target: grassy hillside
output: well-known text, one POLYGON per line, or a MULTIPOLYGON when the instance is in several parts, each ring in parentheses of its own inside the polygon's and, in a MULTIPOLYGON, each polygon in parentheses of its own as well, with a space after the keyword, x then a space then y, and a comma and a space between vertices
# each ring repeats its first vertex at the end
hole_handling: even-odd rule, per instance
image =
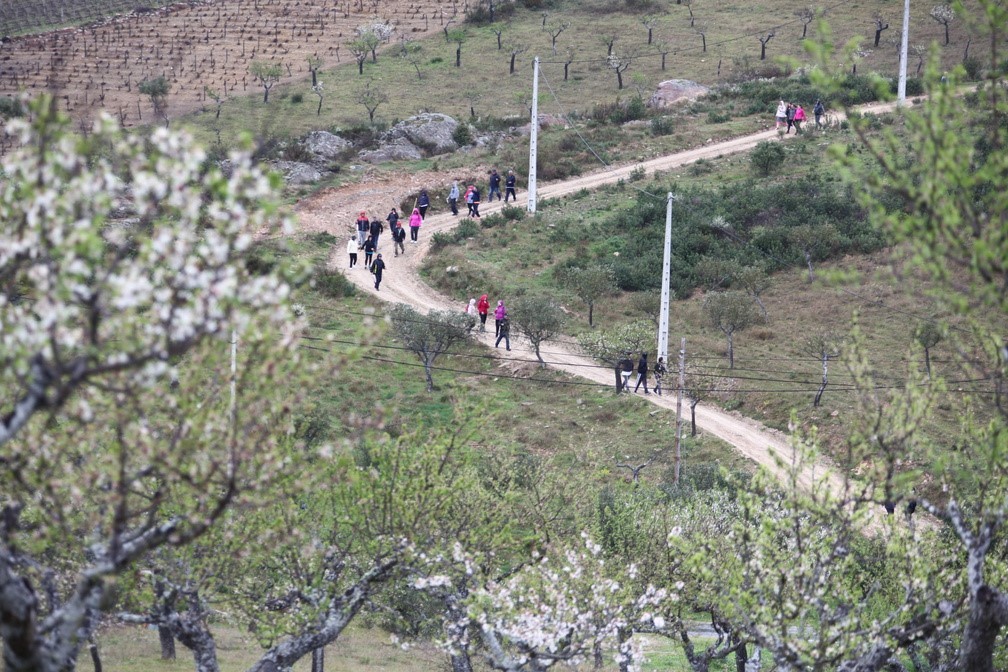
MULTIPOLYGON (((371 80, 389 99, 376 110, 376 122, 384 126, 422 111, 435 111, 473 120, 478 128, 492 126, 494 117, 524 123, 531 94, 531 57, 541 57, 540 114, 588 116, 595 108, 640 96, 646 100, 660 81, 680 77, 713 86, 756 77, 784 75, 811 67, 801 40, 805 22, 795 14, 800 6, 775 0, 739 3, 723 0, 700 3, 644 2, 625 3, 573 2, 504 5, 495 24, 456 22, 445 27, 450 31, 461 30, 460 68, 455 66, 458 44, 439 32, 421 39, 399 34, 378 51, 377 63, 368 58, 361 76, 352 57, 345 50, 339 65, 327 62, 319 77, 325 92, 321 115, 316 115, 318 101, 306 76, 282 79, 265 106, 253 88, 246 97, 232 97, 224 105, 219 121, 211 111, 183 121, 210 143, 219 127, 224 142, 231 142, 242 129, 260 135, 296 136, 314 128, 346 128, 366 123, 367 113, 355 97, 365 82, 371 80), (623 74, 622 90, 606 56, 610 39, 614 55, 629 64, 623 74), (772 31, 775 36, 767 43, 766 60, 760 60, 761 41, 772 31), (411 52, 403 53, 403 37, 412 40, 411 52), (566 26, 557 36, 554 56, 551 34, 566 26), (514 74, 509 73, 512 51, 516 53, 514 74), (646 23, 652 27, 650 45, 646 23)), ((862 46, 852 55, 834 57, 837 72, 875 72, 894 78, 898 67, 899 7, 879 1, 829 3, 823 16, 837 45, 858 38, 862 46), (892 26, 883 33, 878 49, 873 46, 876 14, 892 26)), ((930 6, 912 5, 912 44, 921 48, 944 41, 944 28, 929 17, 930 6)), ((936 49, 945 69, 960 63, 972 34, 966 17, 957 17, 951 25, 950 44, 936 49)), ((981 39, 971 39, 968 55, 982 60, 985 56, 981 39)), ((764 124, 771 118, 773 107, 746 111, 745 115, 757 114, 764 124)), ((817 21, 807 26, 808 39, 822 39, 817 21)), ((911 55, 909 75, 914 76, 919 57, 911 55)))

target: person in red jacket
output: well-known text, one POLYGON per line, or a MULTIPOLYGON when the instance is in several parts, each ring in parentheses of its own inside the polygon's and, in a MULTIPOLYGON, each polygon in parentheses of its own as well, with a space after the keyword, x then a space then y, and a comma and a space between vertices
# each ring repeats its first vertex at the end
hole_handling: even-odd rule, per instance
POLYGON ((477 311, 479 315, 480 323, 480 331, 485 332, 486 328, 486 324, 489 308, 488 294, 483 294, 480 298, 477 304, 477 311))
POLYGON ((803 107, 798 103, 795 108, 794 115, 793 124, 796 130, 796 135, 800 134, 802 133, 801 124, 805 121, 806 117, 803 107))

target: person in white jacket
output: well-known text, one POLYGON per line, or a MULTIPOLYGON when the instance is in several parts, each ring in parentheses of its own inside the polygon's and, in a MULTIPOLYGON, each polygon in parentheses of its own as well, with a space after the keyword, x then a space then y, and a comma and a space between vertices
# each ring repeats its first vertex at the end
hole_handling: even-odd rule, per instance
POLYGON ((787 126, 787 104, 781 99, 777 108, 775 115, 775 119, 776 123, 775 130, 779 130, 783 126, 787 126))
POLYGON ((351 237, 347 245, 347 251, 349 255, 349 267, 352 269, 357 262, 358 256, 358 250, 357 241, 356 237, 352 236, 351 237))

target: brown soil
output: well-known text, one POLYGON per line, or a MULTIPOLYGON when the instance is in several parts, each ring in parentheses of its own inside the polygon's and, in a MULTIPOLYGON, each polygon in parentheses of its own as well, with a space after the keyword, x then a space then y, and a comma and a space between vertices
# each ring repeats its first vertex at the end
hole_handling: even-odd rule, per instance
POLYGON ((13 94, 23 90, 33 96, 47 90, 58 91, 60 109, 83 121, 103 110, 118 116, 126 126, 155 121, 150 101, 136 89, 140 81, 164 76, 170 85, 169 115, 175 117, 215 104, 204 95, 207 87, 223 97, 264 92, 248 72, 252 60, 285 64, 281 83, 309 77, 306 59, 314 54, 324 59, 325 67, 355 59, 344 45, 354 38, 357 26, 388 19, 395 28, 395 36, 423 35, 436 30, 462 7, 447 0, 423 0, 422 4, 401 0, 325 0, 321 2, 293 2, 289 0, 219 0, 212 3, 177 4, 156 11, 130 14, 88 27, 66 29, 6 41, 0 51, 0 93, 13 94))

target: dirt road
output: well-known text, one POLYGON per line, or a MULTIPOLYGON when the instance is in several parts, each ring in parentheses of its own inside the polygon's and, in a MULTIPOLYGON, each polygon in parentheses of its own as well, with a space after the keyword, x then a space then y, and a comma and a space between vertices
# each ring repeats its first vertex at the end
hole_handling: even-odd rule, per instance
MULTIPOLYGON (((444 182, 444 176, 414 175, 404 183, 378 184, 367 180, 350 189, 329 191, 299 204, 297 208, 301 230, 328 231, 341 239, 331 265, 342 269, 358 288, 384 301, 405 303, 425 312, 432 309, 461 310, 461 301, 444 296, 425 284, 419 277, 419 268, 429 249, 429 242, 434 233, 451 230, 461 218, 446 214, 429 216, 421 228, 418 243, 407 241, 405 255, 394 257, 387 231, 379 246, 387 265, 380 292, 374 291, 372 275, 361 264, 351 271, 344 250, 356 212, 367 209, 372 217, 385 215, 369 211, 379 196, 384 203, 396 203, 420 185, 444 182)), ((612 167, 573 179, 538 186, 538 199, 557 198, 586 189, 592 189, 628 178, 631 172, 643 169, 648 175, 684 166, 702 159, 745 152, 760 142, 779 140, 778 132, 772 129, 645 161, 612 167)), ((702 403, 697 409, 697 427, 729 443, 744 456, 782 478, 785 472, 777 462, 790 463, 793 454, 787 437, 754 421, 702 403)), ((570 347, 549 342, 550 366, 606 386, 614 383, 612 371, 594 366, 593 360, 570 347)), ((808 488, 815 479, 828 478, 832 492, 841 492, 843 480, 823 461, 803 472, 800 482, 808 488)), ((527 343, 515 337, 511 352, 500 349, 495 351, 503 358, 527 360, 535 356, 527 343)), ((643 398, 660 407, 675 411, 675 397, 651 395, 643 398)), ((481 205, 482 214, 491 214, 501 209, 501 201, 481 205)), ((866 111, 884 112, 894 108, 890 103, 865 107, 866 111)), ((476 334, 477 338, 489 347, 494 346, 490 334, 476 334)), ((526 206, 526 200, 519 200, 519 206, 526 206)), ((527 199, 527 195, 521 192, 520 199, 527 199)))

